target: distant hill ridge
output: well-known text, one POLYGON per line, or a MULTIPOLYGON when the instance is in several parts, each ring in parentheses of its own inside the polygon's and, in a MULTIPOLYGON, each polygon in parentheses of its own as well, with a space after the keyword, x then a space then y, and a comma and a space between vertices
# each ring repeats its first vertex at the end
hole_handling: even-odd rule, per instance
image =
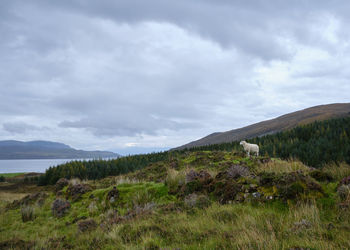
POLYGON ((303 125, 311 123, 315 121, 321 121, 330 119, 350 116, 350 103, 335 103, 337 104, 332 104, 316 106, 277 117, 277 118, 261 122, 241 128, 223 132, 216 132, 197 140, 173 149, 176 150, 180 150, 182 149, 223 143, 253 138, 275 133, 293 128, 299 125, 303 125))
POLYGON ((0 159, 66 159, 89 158, 99 158, 114 157, 118 157, 119 155, 115 153, 106 151, 87 151, 74 149, 67 145, 62 143, 57 142, 45 141, 30 141, 26 142, 13 140, 8 140, 4 141, 0 141, 0 159))

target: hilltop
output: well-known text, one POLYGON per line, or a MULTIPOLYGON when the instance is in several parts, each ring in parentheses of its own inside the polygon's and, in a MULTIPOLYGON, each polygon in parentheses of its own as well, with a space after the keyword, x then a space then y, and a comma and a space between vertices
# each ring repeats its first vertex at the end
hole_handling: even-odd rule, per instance
POLYGON ((350 117, 350 103, 340 103, 338 104, 334 104, 322 105, 309 108, 291 113, 269 120, 261 122, 245 127, 224 132, 217 132, 200 139, 173 149, 176 150, 181 150, 181 149, 197 147, 208 145, 224 143, 248 139, 256 137, 259 137, 270 134, 274 134, 278 132, 283 131, 302 125, 309 124, 316 121, 320 121, 342 117, 350 117))
POLYGON ((87 151, 74 149, 67 145, 62 143, 47 141, 31 141, 27 142, 11 140, 5 141, 0 141, 0 159, 66 159, 89 158, 99 158, 114 157, 118 157, 119 155, 115 153, 106 151, 87 151))

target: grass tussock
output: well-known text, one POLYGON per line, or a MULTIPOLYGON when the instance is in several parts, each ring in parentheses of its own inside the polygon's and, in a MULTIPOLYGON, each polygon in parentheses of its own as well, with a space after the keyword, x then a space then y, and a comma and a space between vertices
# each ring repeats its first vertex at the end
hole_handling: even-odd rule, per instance
POLYGON ((306 172, 310 171, 310 168, 302 163, 301 161, 296 160, 292 160, 284 161, 277 159, 272 159, 272 160, 266 163, 262 164, 260 164, 258 168, 258 172, 280 173, 288 173, 297 171, 301 171, 306 172))
POLYGON ((335 180, 339 181, 348 176, 350 176, 350 165, 343 162, 344 163, 337 164, 333 163, 325 165, 321 170, 332 176, 335 180))

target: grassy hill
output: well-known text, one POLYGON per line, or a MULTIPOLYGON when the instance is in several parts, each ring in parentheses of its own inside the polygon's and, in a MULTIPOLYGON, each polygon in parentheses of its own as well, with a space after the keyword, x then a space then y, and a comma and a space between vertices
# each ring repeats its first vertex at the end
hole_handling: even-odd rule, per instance
POLYGON ((29 182, 17 183, 0 182, 0 249, 280 249, 350 249, 350 166, 347 162, 350 142, 350 118, 338 118, 304 125, 286 131, 251 139, 261 147, 262 156, 248 158, 237 142, 212 145, 183 150, 132 156, 106 161, 101 160, 67 163, 47 170, 45 174, 35 179, 41 186, 34 185, 29 182))
POLYGON ((225 143, 253 138, 276 133, 296 127, 300 125, 304 125, 319 121, 342 117, 350 117, 350 103, 341 103, 339 104, 333 104, 316 106, 284 115, 274 119, 258 123, 245 127, 224 132, 217 132, 200 139, 176 148, 175 150, 197 147, 208 145, 225 143))
MULTIPOLYGON (((302 163, 312 167, 320 168, 326 164, 333 163, 338 164, 344 162, 350 163, 350 118, 339 118, 329 120, 316 122, 272 135, 268 135, 251 139, 249 142, 257 143, 260 148, 260 154, 265 156, 281 158, 285 160, 292 159, 299 159, 302 163)), ((107 161, 99 160, 80 162, 76 161, 61 165, 57 167, 48 169, 44 175, 40 177, 39 181, 40 185, 55 184, 59 178, 75 178, 95 180, 110 176, 124 174, 144 168, 150 164, 166 160, 176 159, 191 152, 202 151, 243 151, 238 142, 230 142, 232 143, 217 144, 182 150, 123 157, 107 161)))
POLYGON ((160 161, 156 161, 141 169, 117 176, 112 176, 98 180, 83 181, 76 179, 58 182, 55 186, 35 186, 24 188, 18 184, 8 184, 4 183, 0 185, 0 249, 42 248, 49 249, 162 249, 287 249, 299 247, 314 249, 350 249, 350 212, 350 193, 346 188, 350 179, 345 178, 350 175, 350 166, 343 163, 338 166, 331 164, 320 170, 310 168, 298 161, 285 161, 269 157, 248 158, 240 151, 199 151, 179 153, 160 161), (30 190, 27 197, 11 202, 5 193, 21 197, 26 190, 30 190), (61 206, 57 206, 57 200, 61 200, 61 206))

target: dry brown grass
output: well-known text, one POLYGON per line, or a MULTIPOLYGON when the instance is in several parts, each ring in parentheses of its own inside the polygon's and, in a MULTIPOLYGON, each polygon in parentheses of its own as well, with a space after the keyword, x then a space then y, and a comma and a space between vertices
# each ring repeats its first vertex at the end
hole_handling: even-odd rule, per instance
POLYGON ((291 160, 285 161, 278 159, 273 159, 269 162, 264 164, 260 164, 258 168, 258 172, 265 172, 284 173, 288 173, 297 171, 301 171, 306 172, 310 171, 310 168, 301 162, 297 160, 291 160))
POLYGON ((323 171, 331 175, 334 179, 339 181, 340 180, 350 175, 350 165, 347 164, 343 162, 344 163, 337 164, 333 163, 325 165, 322 170, 323 171))
POLYGON ((21 193, 1 192, 0 190, 0 201, 8 202, 12 202, 12 201, 21 199, 30 193, 21 193))

